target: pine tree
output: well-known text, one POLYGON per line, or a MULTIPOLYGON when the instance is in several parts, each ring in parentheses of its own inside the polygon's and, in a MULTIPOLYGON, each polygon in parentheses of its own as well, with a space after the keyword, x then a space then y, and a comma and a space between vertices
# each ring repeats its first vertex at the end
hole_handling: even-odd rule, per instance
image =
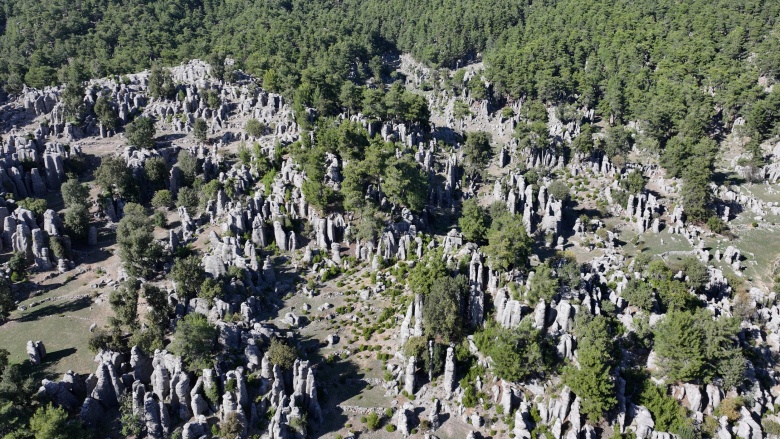
POLYGON ((705 364, 704 345, 703 347, 704 333, 696 317, 692 313, 681 311, 671 311, 654 328, 655 342, 654 349, 659 359, 658 364, 661 370, 665 374, 673 381, 691 381, 702 377, 703 368, 705 364))
POLYGON ((594 422, 598 422, 606 412, 612 409, 617 403, 615 396, 615 386, 613 378, 610 374, 610 357, 593 345, 578 343, 577 357, 580 367, 570 366, 564 371, 564 380, 574 393, 582 399, 581 413, 594 422))
POLYGON ((578 366, 570 365, 566 367, 563 374, 565 382, 582 401, 581 412, 593 422, 598 422, 606 412, 612 409, 617 403, 615 396, 615 384, 610 372, 615 362, 614 356, 615 344, 612 338, 610 322, 603 316, 589 316, 583 315, 576 320, 575 334, 577 338, 577 358, 578 366))
POLYGON ((458 221, 458 224, 464 236, 468 241, 475 242, 480 242, 485 239, 488 229, 488 217, 484 208, 478 205, 475 199, 471 198, 463 202, 462 210, 462 214, 458 221))

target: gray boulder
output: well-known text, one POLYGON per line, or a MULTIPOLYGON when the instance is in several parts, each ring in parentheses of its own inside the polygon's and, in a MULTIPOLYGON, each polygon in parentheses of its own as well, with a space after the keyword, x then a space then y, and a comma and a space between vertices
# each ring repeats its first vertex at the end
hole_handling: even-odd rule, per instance
POLYGON ((182 429, 182 439, 199 439, 210 434, 210 430, 206 418, 203 416, 198 416, 185 424, 182 429))
POLYGON ((63 382, 55 382, 45 379, 44 380, 38 394, 43 394, 51 400, 56 406, 61 407, 68 411, 73 410, 79 406, 79 401, 71 392, 63 382))
POLYGON ((84 402, 80 411, 79 418, 87 427, 94 427, 99 424, 105 415, 105 412, 100 402, 90 397, 87 397, 84 402))
POLYGON ((94 389, 91 394, 91 397, 99 401, 107 408, 114 408, 119 406, 119 398, 122 386, 119 382, 111 365, 104 362, 99 365, 96 374, 97 378, 97 382, 94 389))
POLYGON ((30 360, 32 364, 37 365, 41 364, 46 355, 46 351, 44 345, 42 341, 27 341, 26 351, 30 360))

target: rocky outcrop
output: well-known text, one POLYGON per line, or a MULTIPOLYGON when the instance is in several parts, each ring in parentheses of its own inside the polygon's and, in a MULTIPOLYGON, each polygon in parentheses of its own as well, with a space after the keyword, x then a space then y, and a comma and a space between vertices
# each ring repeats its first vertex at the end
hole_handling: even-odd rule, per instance
POLYGON ((399 408, 396 412, 394 416, 394 423, 397 429, 398 433, 405 437, 409 436, 411 433, 411 414, 413 411, 413 406, 407 402, 403 407, 399 408))
POLYGON ((453 346, 448 346, 446 353, 444 371, 444 376, 442 382, 444 388, 445 394, 449 397, 452 393, 455 382, 455 359, 454 350, 453 346))
POLYGON ((416 380, 415 376, 416 370, 416 360, 414 356, 410 356, 407 361, 404 377, 404 390, 407 394, 411 395, 415 393, 415 388, 416 380))
POLYGON ((28 341, 26 347, 26 351, 28 355, 29 359, 32 364, 37 365, 41 364, 46 355, 46 350, 44 345, 42 341, 28 341))

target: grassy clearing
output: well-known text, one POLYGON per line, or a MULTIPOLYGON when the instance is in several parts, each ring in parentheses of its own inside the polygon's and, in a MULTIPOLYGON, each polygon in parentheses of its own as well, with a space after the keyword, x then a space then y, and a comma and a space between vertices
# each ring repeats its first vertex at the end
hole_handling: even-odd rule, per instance
POLYGON ((94 367, 92 360, 95 356, 87 349, 87 344, 91 322, 73 313, 66 314, 55 314, 42 317, 32 322, 9 322, 0 329, 0 345, 9 351, 11 362, 20 363, 27 359, 25 348, 28 340, 42 340, 46 346, 47 354, 45 361, 47 372, 57 375, 68 370, 72 370, 83 373, 91 372, 94 367))
POLYGON ((757 184, 748 184, 741 187, 744 193, 751 194, 757 198, 765 202, 780 202, 780 193, 777 189, 775 185, 757 184))
POLYGON ((745 259, 741 262, 744 268, 743 272, 748 279, 755 283, 761 282, 768 288, 772 286, 772 267, 774 263, 780 256, 780 248, 776 245, 778 233, 780 233, 780 226, 773 226, 763 222, 759 227, 755 228, 747 226, 741 226, 735 231, 739 237, 735 242, 735 246, 740 249, 745 259))
POLYGON ((23 301, 19 304, 29 307, 24 311, 15 310, 11 315, 9 321, 0 327, 0 347, 9 351, 11 362, 20 363, 27 359, 26 344, 29 340, 42 340, 47 350, 44 371, 47 375, 55 376, 71 369, 80 373, 89 373, 94 371, 93 354, 86 345, 90 337, 89 327, 94 323, 103 326, 111 312, 106 300, 102 300, 97 303, 92 297, 82 298, 75 298, 92 292, 86 281, 95 276, 89 272, 67 283, 65 275, 51 279, 47 284, 59 286, 41 294, 23 301), (33 307, 28 306, 33 302, 49 298, 61 298, 33 307))

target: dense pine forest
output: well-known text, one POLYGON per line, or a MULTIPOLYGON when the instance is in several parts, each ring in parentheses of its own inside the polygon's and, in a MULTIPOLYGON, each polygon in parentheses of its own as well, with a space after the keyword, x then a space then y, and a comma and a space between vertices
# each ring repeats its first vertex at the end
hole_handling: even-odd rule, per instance
POLYGON ((780 188, 780 1, 758 0, 0 0, 0 437, 18 439, 117 438, 346 438, 675 439, 780 437, 780 188))
POLYGON ((576 102, 621 120, 636 117, 650 121, 660 140, 675 133, 683 108, 715 103, 720 113, 712 116, 727 125, 762 96, 755 82, 761 76, 773 79, 780 74, 780 49, 777 20, 780 4, 764 0, 675 1, 657 0, 641 2, 592 0, 534 1, 497 0, 391 1, 362 0, 330 1, 180 1, 56 1, 6 0, 0 16, 0 79, 7 91, 19 91, 23 83, 36 87, 64 82, 72 70, 82 79, 137 71, 158 63, 170 65, 193 58, 233 58, 244 71, 266 79, 275 90, 290 93, 307 81, 335 100, 342 81, 359 81, 368 77, 382 54, 405 51, 433 66, 454 67, 482 57, 488 64, 495 98, 537 97, 545 101, 576 102))

